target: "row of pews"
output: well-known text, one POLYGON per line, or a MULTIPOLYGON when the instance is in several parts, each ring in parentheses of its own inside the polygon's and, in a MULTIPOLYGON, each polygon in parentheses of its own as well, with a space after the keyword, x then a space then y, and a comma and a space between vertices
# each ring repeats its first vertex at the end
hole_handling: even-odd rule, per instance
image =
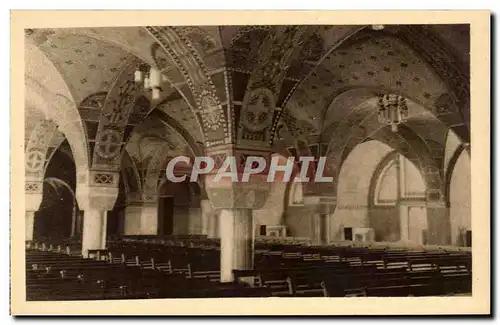
MULTIPOLYGON (((472 284, 471 257, 470 253, 441 251, 415 251, 404 249, 395 249, 363 247, 289 247, 276 245, 270 249, 264 249, 256 254, 255 268, 252 272, 257 275, 262 285, 282 289, 274 291, 272 295, 285 296, 324 296, 333 297, 366 296, 425 296, 450 295, 470 293, 472 284)), ((248 271, 242 271, 244 276, 248 276, 248 271)))
POLYGON ((107 249, 91 251, 89 259, 79 256, 78 243, 61 241, 52 243, 27 242, 26 257, 27 300, 73 300, 224 297, 346 297, 373 296, 425 296, 470 294, 472 290, 471 253, 466 251, 451 251, 443 248, 427 249, 420 248, 382 247, 343 245, 322 247, 305 245, 301 243, 256 242, 254 249, 254 270, 233 270, 235 281, 230 283, 220 283, 220 249, 217 241, 200 236, 171 237, 167 238, 116 238, 108 242, 107 249))

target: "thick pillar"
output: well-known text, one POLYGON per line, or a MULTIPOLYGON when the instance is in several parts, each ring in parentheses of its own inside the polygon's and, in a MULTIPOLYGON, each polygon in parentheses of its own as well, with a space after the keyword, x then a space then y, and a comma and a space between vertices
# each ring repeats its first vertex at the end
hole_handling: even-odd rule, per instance
POLYGON ((158 204, 155 202, 151 203, 144 203, 142 207, 140 230, 142 235, 157 235, 158 231, 158 204))
POLYGON ((90 209, 84 212, 84 224, 83 228, 82 249, 82 255, 87 258, 88 254, 88 250, 95 249, 106 249, 106 237, 107 215, 107 211, 94 209, 90 209))
POLYGON ((82 246, 82 255, 88 258, 88 250, 95 249, 106 249, 107 223, 107 212, 112 210, 115 204, 118 193, 118 184, 119 176, 117 172, 99 171, 92 171, 87 175, 77 175, 77 179, 83 180, 77 183, 76 194, 79 207, 84 211, 83 223, 82 246))
MULTIPOLYGON (((253 150, 249 152, 245 150, 240 151, 230 146, 225 148, 220 148, 211 153, 207 152, 208 156, 217 155, 221 157, 226 157, 220 168, 227 171, 226 164, 232 172, 223 177, 217 175, 217 167, 213 169, 211 173, 207 174, 204 179, 206 192, 214 211, 214 215, 219 215, 218 222, 214 219, 209 225, 210 230, 214 231, 220 235, 221 249, 220 257, 221 275, 221 282, 228 282, 239 281, 253 285, 253 278, 249 277, 234 279, 232 270, 253 270, 253 218, 252 211, 263 207, 269 194, 271 185, 267 180, 267 174, 255 174, 244 181, 241 171, 247 165, 239 162, 246 161, 246 157, 259 155, 259 151, 253 150)), ((261 156, 266 158, 267 152, 261 152, 261 156)))
POLYGON ((330 241, 331 224, 330 219, 336 207, 336 198, 330 197, 323 197, 311 196, 304 198, 304 202, 307 206, 311 206, 310 225, 310 238, 313 245, 327 245, 330 241))
POLYGON ((221 282, 233 282, 232 270, 249 270, 253 269, 253 218, 251 209, 222 209, 219 216, 219 220, 221 239, 221 254, 220 258, 221 268, 221 282))
POLYGON ((33 241, 34 231, 35 211, 26 211, 25 217, 26 215, 25 222, 25 227, 26 231, 25 238, 26 241, 33 241))
POLYGON ((158 207, 157 203, 134 202, 129 204, 125 209, 124 222, 124 235, 156 235, 158 231, 158 207))

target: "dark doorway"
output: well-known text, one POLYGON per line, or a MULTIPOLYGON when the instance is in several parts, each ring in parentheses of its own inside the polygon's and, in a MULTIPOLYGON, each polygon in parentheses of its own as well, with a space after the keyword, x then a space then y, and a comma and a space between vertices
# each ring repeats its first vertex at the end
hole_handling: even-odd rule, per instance
POLYGON ((344 238, 345 240, 349 240, 352 241, 353 239, 353 229, 350 227, 346 228, 344 228, 344 238))

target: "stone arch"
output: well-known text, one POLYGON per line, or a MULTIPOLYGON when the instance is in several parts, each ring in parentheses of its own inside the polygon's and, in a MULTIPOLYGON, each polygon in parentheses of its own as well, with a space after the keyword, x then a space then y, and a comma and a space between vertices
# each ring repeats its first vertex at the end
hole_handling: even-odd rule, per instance
MULTIPOLYGON (((158 192, 160 187, 165 179, 162 175, 165 175, 166 168, 168 163, 176 154, 164 146, 160 146, 150 159, 146 169, 143 188, 143 199, 153 198, 158 192)), ((190 156, 190 163, 186 165, 180 163, 176 164, 174 171, 178 176, 187 175, 188 179, 191 171, 191 165, 193 161, 193 150, 188 146, 190 152, 188 156, 190 156)), ((201 189, 199 193, 204 193, 204 187, 200 181, 199 185, 201 189)))
POLYGON ((25 76, 26 100, 44 113, 47 120, 51 120, 57 125, 59 130, 64 134, 70 145, 74 156, 78 174, 86 174, 88 170, 88 155, 86 137, 79 112, 69 89, 61 75, 44 53, 34 45, 31 41, 27 40, 25 51, 26 72, 25 76))
POLYGON ((130 155, 126 149, 122 156, 122 161, 120 169, 121 173, 121 179, 122 179, 127 202, 136 202, 141 200, 142 187, 142 183, 139 171, 138 172, 137 166, 134 160, 130 155))
MULTIPOLYGON (((436 105, 437 114, 443 114, 442 118, 445 124, 449 125, 452 120, 457 120, 456 114, 448 114, 454 113, 451 106, 457 107, 461 118, 460 120, 464 125, 453 126, 449 127, 465 142, 469 142, 470 138, 470 85, 469 68, 458 55, 455 50, 431 30, 422 26, 416 25, 408 25, 399 29, 396 35, 408 44, 419 53, 428 64, 432 67, 436 74, 442 78, 448 90, 444 97, 439 99, 446 101, 440 106, 436 105)), ((436 104, 440 102, 436 100, 436 104)))
POLYGON ((382 160, 374 173, 370 184, 369 199, 369 210, 368 215, 370 228, 374 229, 376 241, 402 241, 417 244, 424 244, 428 240, 423 232, 428 230, 426 204, 426 186, 421 170, 413 163, 396 151, 392 151, 382 160))
POLYGON ((32 131, 25 149, 25 173, 27 177, 43 178, 47 164, 51 157, 48 154, 49 148, 57 128, 57 124, 49 120, 45 120, 39 122, 32 131))
POLYGON ((445 174, 446 175, 447 175, 450 168, 450 165, 453 157, 456 153, 457 150, 463 145, 462 143, 456 134, 451 130, 449 130, 446 137, 445 144, 445 148, 443 166, 443 170, 445 174))
MULTIPOLYGON (((442 171, 440 162, 441 150, 435 143, 431 143, 409 127, 405 125, 400 125, 398 132, 388 132, 385 126, 379 124, 377 120, 377 111, 372 109, 375 99, 372 98, 359 105, 343 119, 343 123, 336 125, 334 130, 330 135, 332 139, 336 139, 336 141, 331 141, 329 145, 327 154, 330 166, 338 172, 340 166, 345 158, 356 145, 371 138, 390 143, 404 155, 411 160, 418 164, 420 169, 424 171, 426 181, 429 185, 429 190, 434 201, 444 198, 444 183, 442 180, 442 171), (435 152, 437 148, 439 152, 435 152)), ((422 116, 428 116, 421 106, 417 106, 411 102, 409 106, 414 114, 413 117, 423 114, 422 116)))
POLYGON ((278 106, 283 109, 276 110, 273 121, 273 128, 271 136, 271 142, 273 142, 277 131, 277 127, 282 123, 282 116, 289 115, 288 111, 292 108, 287 108, 289 101, 295 93, 298 88, 305 82, 310 75, 315 73, 315 69, 319 67, 324 59, 347 39, 365 27, 366 26, 355 26, 345 27, 342 33, 336 36, 333 43, 330 43, 330 48, 325 48, 326 43, 333 41, 329 40, 327 41, 322 33, 328 34, 329 27, 323 26, 312 29, 311 36, 306 40, 301 52, 298 57, 298 58, 290 68, 293 72, 292 75, 297 74, 297 71, 301 71, 306 76, 298 81, 286 95, 286 97, 280 96, 282 99, 278 106))
POLYGON ((95 138, 95 142, 91 164, 93 169, 114 171, 119 169, 121 156, 128 138, 134 126, 138 124, 148 115, 151 108, 149 101, 144 97, 142 84, 134 82, 133 76, 136 69, 141 63, 138 59, 132 59, 120 73, 106 96, 100 115, 95 138))
POLYGON ((152 114, 153 116, 158 117, 161 122, 166 126, 171 128, 184 139, 195 155, 202 155, 202 150, 199 142, 196 141, 196 140, 186 128, 185 128, 175 119, 170 116, 164 112, 155 109, 152 114))
POLYGON ((353 149, 350 153, 340 169, 337 179, 337 206, 331 218, 330 238, 334 240, 343 240, 343 229, 347 227, 368 227, 369 186, 375 171, 384 158, 393 151, 393 148, 377 140, 371 140, 360 144, 353 149))
POLYGON ((78 233, 79 229, 79 210, 74 189, 65 181, 55 177, 46 177, 43 182, 48 184, 57 191, 61 188, 66 189, 71 195, 73 199, 73 205, 71 227, 71 232, 70 237, 74 237, 78 233))
POLYGON ((231 141, 231 130, 228 128, 229 112, 225 112, 222 105, 222 101, 219 97, 202 58, 182 29, 182 27, 158 27, 149 26, 144 27, 158 43, 167 54, 183 76, 187 84, 190 94, 181 90, 180 92, 185 95, 188 102, 194 103, 194 114, 197 118, 203 130, 205 145, 208 147, 225 143, 225 141, 231 141))
POLYGON ((313 118, 319 119, 323 114, 324 110, 343 89, 353 87, 380 87, 393 90, 426 108, 448 127, 455 129, 461 137, 467 138, 463 131, 464 119, 458 111, 454 94, 458 92, 464 94, 468 92, 463 89, 456 90, 463 85, 457 85, 454 89, 450 90, 454 82, 449 80, 450 74, 441 72, 453 71, 452 75, 458 81, 466 81, 456 69, 448 66, 454 64, 445 60, 440 64, 436 58, 448 50, 442 43, 443 48, 437 49, 435 39, 427 40, 413 37, 413 42, 426 43, 437 51, 434 56, 428 53, 422 54, 425 48, 419 45, 417 50, 413 48, 407 37, 409 33, 407 28, 387 27, 383 30, 376 32, 365 28, 346 39, 339 47, 324 58, 321 63, 302 84, 292 96, 290 104, 294 101, 301 110, 296 111, 304 111, 312 116, 303 116, 306 120, 313 118), (408 62, 407 58, 401 53, 409 53, 413 55, 415 62, 408 62))
MULTIPOLYGON (((429 186, 429 190, 433 189, 435 193, 439 194, 438 200, 442 199, 442 194, 443 188, 439 169, 436 165, 431 155, 426 149, 425 144, 418 142, 413 139, 409 140, 402 134, 394 135, 391 131, 386 128, 380 128, 369 132, 364 136, 356 139, 348 143, 334 154, 331 151, 328 155, 328 165, 333 161, 334 166, 340 166, 340 171, 346 159, 357 146, 371 139, 379 141, 386 144, 399 152, 417 166, 417 168, 424 173, 426 182, 429 186)), ((340 174, 335 178, 334 183, 340 178, 340 174)))

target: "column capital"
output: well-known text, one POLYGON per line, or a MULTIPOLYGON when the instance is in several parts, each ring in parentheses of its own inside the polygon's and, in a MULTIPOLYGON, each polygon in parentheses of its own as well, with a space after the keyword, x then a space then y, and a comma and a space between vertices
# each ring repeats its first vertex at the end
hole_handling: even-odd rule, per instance
POLYGON ((271 183, 267 182, 267 174, 252 175, 247 182, 240 182, 245 165, 247 157, 263 157, 268 164, 271 153, 267 150, 231 145, 223 145, 207 149, 206 155, 214 160, 215 166, 213 172, 205 176, 205 188, 208 198, 215 209, 234 209, 238 208, 245 209, 259 209, 263 207, 265 203, 271 187, 271 183), (219 181, 214 181, 214 177, 223 164, 229 157, 234 157, 235 159, 238 176, 238 182, 234 182, 228 178, 224 178, 219 181))
POLYGON ((43 180, 38 179, 36 180, 25 180, 25 211, 36 211, 38 210, 43 198, 43 180))
POLYGON ((267 199, 270 189, 271 184, 265 181, 257 181, 254 177, 254 180, 247 183, 231 183, 215 184, 215 186, 207 186, 207 193, 210 201, 215 209, 261 209, 264 205, 267 199))

